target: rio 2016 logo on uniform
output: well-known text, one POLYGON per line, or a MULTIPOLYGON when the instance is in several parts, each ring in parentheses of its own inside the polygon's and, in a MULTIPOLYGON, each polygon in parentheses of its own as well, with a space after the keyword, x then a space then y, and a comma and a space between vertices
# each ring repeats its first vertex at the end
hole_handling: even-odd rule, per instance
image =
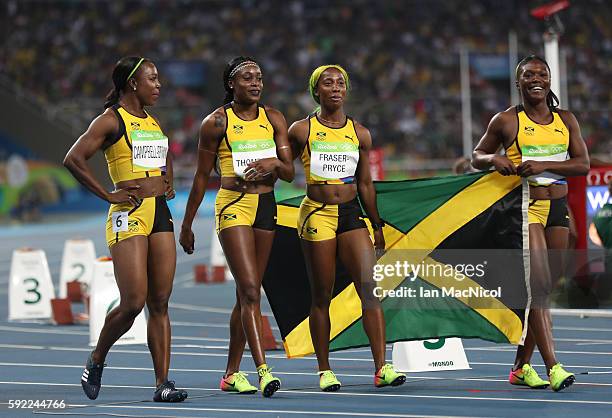
POLYGON ((238 134, 242 134, 243 132, 243 126, 241 125, 233 125, 233 129, 234 133, 238 134))

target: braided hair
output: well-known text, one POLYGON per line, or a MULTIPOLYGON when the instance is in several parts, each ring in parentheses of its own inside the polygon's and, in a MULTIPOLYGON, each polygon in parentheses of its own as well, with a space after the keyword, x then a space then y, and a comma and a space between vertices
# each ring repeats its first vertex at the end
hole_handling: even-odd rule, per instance
MULTIPOLYGON (((518 64, 516 68, 516 80, 518 80, 523 66, 532 61, 538 61, 544 64, 546 67, 550 76, 551 72, 550 68, 546 60, 536 55, 529 55, 521 60, 518 64)), ((557 109, 560 103, 558 98, 551 89, 546 96, 546 103, 548 107, 552 110, 557 109)))
POLYGON ((223 73, 223 81, 224 89, 226 93, 223 103, 224 105, 229 103, 233 101, 234 97, 234 90, 230 87, 229 82, 235 75, 237 71, 242 64, 249 63, 253 63, 259 65, 253 58, 244 56, 240 56, 233 59, 227 64, 223 73))
POLYGON ((129 79, 134 77, 142 63, 151 61, 138 56, 128 56, 120 59, 115 66, 112 73, 112 77, 114 88, 107 94, 104 106, 105 109, 115 105, 119 101, 121 92, 126 88, 129 79))

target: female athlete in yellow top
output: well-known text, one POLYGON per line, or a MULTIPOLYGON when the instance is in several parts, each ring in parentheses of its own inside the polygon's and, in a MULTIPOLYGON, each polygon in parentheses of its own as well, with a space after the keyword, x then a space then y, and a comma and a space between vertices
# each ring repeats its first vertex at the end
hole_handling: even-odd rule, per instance
POLYGON ((516 72, 516 84, 521 94, 523 104, 508 109, 494 116, 481 140, 474 150, 472 163, 476 168, 485 169, 492 167, 503 175, 518 175, 529 180, 529 234, 532 304, 528 319, 528 330, 525 344, 518 348, 514 366, 509 377, 510 383, 537 388, 550 387, 557 392, 569 386, 574 382, 574 375, 564 370, 556 360, 552 332, 552 326, 548 304, 553 281, 559 277, 564 262, 558 254, 567 249, 569 220, 566 197, 568 189, 565 177, 586 175, 589 169, 588 153, 575 116, 569 111, 558 109, 558 100, 550 88, 550 70, 545 60, 536 56, 528 56, 518 64, 516 72), (541 379, 529 364, 536 344, 544 360, 549 381, 541 379), (506 151, 505 155, 496 154, 502 145, 506 151))
POLYGON ((329 364, 330 319, 329 308, 335 280, 337 255, 351 275, 362 302, 364 328, 370 342, 375 365, 375 386, 380 387, 390 385, 397 386, 405 382, 406 376, 393 370, 392 366, 385 363, 386 342, 384 317, 379 300, 373 296, 374 282, 371 275, 376 260, 374 248, 384 249, 385 243, 382 228, 384 224, 379 215, 376 203, 376 193, 371 179, 368 155, 372 142, 369 130, 345 114, 343 107, 349 84, 348 73, 339 65, 326 65, 315 69, 310 78, 309 87, 313 99, 320 105, 320 109, 308 117, 293 124, 288 131, 294 157, 301 156, 307 180, 307 195, 301 204, 298 222, 298 233, 301 241, 311 285, 312 301, 310 315, 310 329, 313 345, 318 359, 320 387, 323 391, 338 391, 342 385, 332 371, 329 364), (374 232, 374 247, 362 217, 360 201, 371 222, 374 232))
POLYGON ((153 400, 160 402, 179 402, 187 398, 187 392, 174 388, 174 382, 167 379, 170 360, 170 344, 171 336, 168 307, 175 272, 176 252, 172 220, 166 201, 174 197, 172 185, 172 164, 168 152, 168 139, 160 128, 159 122, 146 111, 145 107, 155 105, 161 88, 156 67, 150 60, 139 57, 124 57, 116 64, 112 76, 114 88, 107 98, 104 112, 96 118, 68 152, 64 164, 79 181, 95 194, 110 203, 106 226, 106 239, 112 256, 121 302, 107 316, 96 347, 89 357, 81 379, 82 388, 90 399, 96 399, 99 393, 105 358, 112 345, 129 330, 146 303, 148 310, 148 344, 153 360, 157 387, 153 400), (98 150, 103 150, 115 190, 109 193, 93 176, 86 161, 98 150))
POLYGON ((258 373, 261 391, 264 397, 272 396, 280 387, 280 380, 272 375, 266 363, 261 337, 260 288, 273 241, 276 222, 276 205, 273 189, 277 177, 290 182, 294 176, 294 169, 287 137, 287 126, 283 115, 277 110, 259 103, 263 86, 261 67, 251 58, 238 56, 227 65, 224 73, 225 105, 217 109, 203 120, 200 131, 197 169, 187 205, 179 240, 185 252, 191 254, 194 250, 194 235, 191 228, 197 210, 203 198, 209 176, 217 157, 220 165, 221 187, 216 197, 215 210, 216 229, 228 263, 236 282, 237 298, 230 320, 230 339, 228 361, 225 375, 221 379, 221 390, 242 393, 254 393, 258 390, 247 381, 245 373, 238 371, 246 340, 249 345, 258 373))

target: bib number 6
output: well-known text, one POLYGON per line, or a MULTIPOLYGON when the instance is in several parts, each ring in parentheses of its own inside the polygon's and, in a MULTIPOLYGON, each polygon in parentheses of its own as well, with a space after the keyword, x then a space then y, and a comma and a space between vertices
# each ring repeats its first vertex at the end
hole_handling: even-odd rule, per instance
POLYGON ((128 232, 128 212, 113 212, 112 215, 112 220, 111 218, 112 224, 113 232, 117 233, 118 232, 128 232))

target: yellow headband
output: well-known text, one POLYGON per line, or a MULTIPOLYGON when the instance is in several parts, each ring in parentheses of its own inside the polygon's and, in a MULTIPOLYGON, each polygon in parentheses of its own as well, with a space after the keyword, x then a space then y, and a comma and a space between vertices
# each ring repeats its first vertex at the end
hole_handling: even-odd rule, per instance
POLYGON ((126 79, 126 81, 130 79, 142 63, 144 60, 144 58, 140 58, 140 59, 138 62, 129 74, 126 79))
POLYGON ((326 65, 320 66, 314 70, 310 78, 309 83, 309 90, 312 97, 316 102, 320 104, 320 99, 315 93, 316 87, 320 77, 322 73, 326 70, 330 68, 334 68, 340 71, 344 78, 346 85, 347 92, 349 90, 350 86, 348 74, 344 68, 339 65, 326 65))

